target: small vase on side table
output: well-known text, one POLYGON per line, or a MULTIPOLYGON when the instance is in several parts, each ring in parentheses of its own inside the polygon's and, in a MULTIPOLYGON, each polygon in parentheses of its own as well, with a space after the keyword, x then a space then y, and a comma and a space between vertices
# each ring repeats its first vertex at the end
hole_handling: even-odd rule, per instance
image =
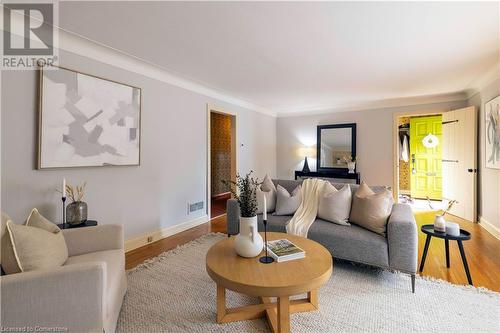
POLYGON ((435 218, 434 225, 433 225, 435 231, 445 233, 446 231, 446 221, 443 215, 436 215, 435 218))
POLYGON ((66 223, 72 226, 81 224, 87 222, 88 207, 86 202, 80 201, 74 201, 76 202, 72 202, 66 206, 66 223))
POLYGON ((347 162, 348 169, 348 173, 353 174, 355 173, 356 162, 347 162))

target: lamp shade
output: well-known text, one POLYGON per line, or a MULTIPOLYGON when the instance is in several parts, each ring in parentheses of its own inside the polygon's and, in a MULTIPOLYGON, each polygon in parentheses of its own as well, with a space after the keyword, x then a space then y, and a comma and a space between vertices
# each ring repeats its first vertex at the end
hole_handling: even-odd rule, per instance
POLYGON ((300 158, 304 158, 306 157, 311 158, 315 158, 316 156, 316 151, 315 147, 311 146, 305 147, 307 146, 303 146, 298 149, 298 155, 300 158))

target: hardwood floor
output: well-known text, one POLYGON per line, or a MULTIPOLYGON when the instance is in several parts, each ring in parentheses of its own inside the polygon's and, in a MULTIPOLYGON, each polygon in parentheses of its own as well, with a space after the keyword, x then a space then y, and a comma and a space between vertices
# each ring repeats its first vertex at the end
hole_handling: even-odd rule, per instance
POLYGON ((144 261, 159 255, 163 252, 170 250, 178 246, 200 237, 211 232, 217 232, 226 233, 226 216, 222 215, 204 224, 187 230, 175 235, 152 243, 126 253, 126 269, 130 269, 140 264, 144 261))
POLYGON ((178 246, 186 243, 210 232, 210 223, 206 223, 187 230, 175 235, 152 243, 131 251, 127 252, 125 256, 126 260, 126 269, 130 269, 140 264, 144 261, 159 255, 163 252, 170 250, 178 246))
MULTIPOLYGON (((452 216, 447 216, 448 220, 459 223, 462 228, 472 233, 472 239, 463 243, 474 285, 483 287, 500 292, 500 241, 478 225, 452 216)), ((156 256, 166 251, 188 242, 210 232, 226 233, 226 216, 224 215, 211 220, 210 222, 140 248, 126 253, 126 269, 133 268, 145 260, 156 256)), ((445 280, 455 284, 467 284, 467 280, 456 242, 450 242, 450 269, 446 268, 444 240, 433 238, 430 244, 424 269, 422 275, 445 280)), ((420 230, 422 224, 432 223, 435 212, 416 213, 417 222, 419 227, 419 266, 425 242, 425 235, 420 230)))
POLYGON ((231 196, 229 193, 225 195, 221 195, 211 198, 211 216, 214 217, 220 217, 220 216, 225 214, 226 212, 227 200, 231 198, 231 196))

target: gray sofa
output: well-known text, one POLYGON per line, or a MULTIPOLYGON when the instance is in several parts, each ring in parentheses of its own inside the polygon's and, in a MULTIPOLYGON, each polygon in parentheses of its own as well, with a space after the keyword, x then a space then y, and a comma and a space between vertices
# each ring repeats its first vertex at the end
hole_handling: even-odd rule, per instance
POLYGON ((114 332, 127 286, 125 267, 123 226, 119 225, 105 225, 92 227, 63 230, 69 253, 69 257, 64 265, 52 270, 40 270, 0 276, 1 298, 1 326, 6 328, 17 327, 63 327, 69 332, 114 332))
MULTIPOLYGON (((349 226, 344 226, 318 219, 311 226, 308 233, 308 238, 318 242, 324 246, 332 253, 333 257, 383 268, 400 271, 411 275, 412 291, 415 292, 415 276, 417 267, 418 241, 417 226, 410 206, 403 204, 394 204, 387 226, 387 238, 353 224, 349 226)), ((235 235, 239 233, 239 207, 236 200, 230 199, 227 203, 227 226, 229 235, 235 235)), ((292 216, 276 216, 268 213, 268 231, 285 232, 285 224, 292 216)), ((283 186, 290 192, 303 181, 285 180, 273 180, 274 184, 283 186)), ((262 215, 258 215, 259 231, 263 231, 262 215)), ((381 191, 384 187, 375 186, 370 188, 375 192, 381 191)), ((358 185, 350 184, 353 194, 358 190, 358 185)), ((346 184, 331 183, 338 189, 346 184)))

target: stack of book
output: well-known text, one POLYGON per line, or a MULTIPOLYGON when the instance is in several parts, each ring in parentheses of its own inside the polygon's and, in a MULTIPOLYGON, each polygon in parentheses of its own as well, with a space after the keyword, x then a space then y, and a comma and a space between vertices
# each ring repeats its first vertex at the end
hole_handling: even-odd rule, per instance
POLYGON ((268 241, 268 247, 269 255, 274 258, 278 262, 282 262, 291 260, 300 259, 305 257, 305 251, 295 245, 290 241, 286 239, 279 239, 281 240, 268 241))

